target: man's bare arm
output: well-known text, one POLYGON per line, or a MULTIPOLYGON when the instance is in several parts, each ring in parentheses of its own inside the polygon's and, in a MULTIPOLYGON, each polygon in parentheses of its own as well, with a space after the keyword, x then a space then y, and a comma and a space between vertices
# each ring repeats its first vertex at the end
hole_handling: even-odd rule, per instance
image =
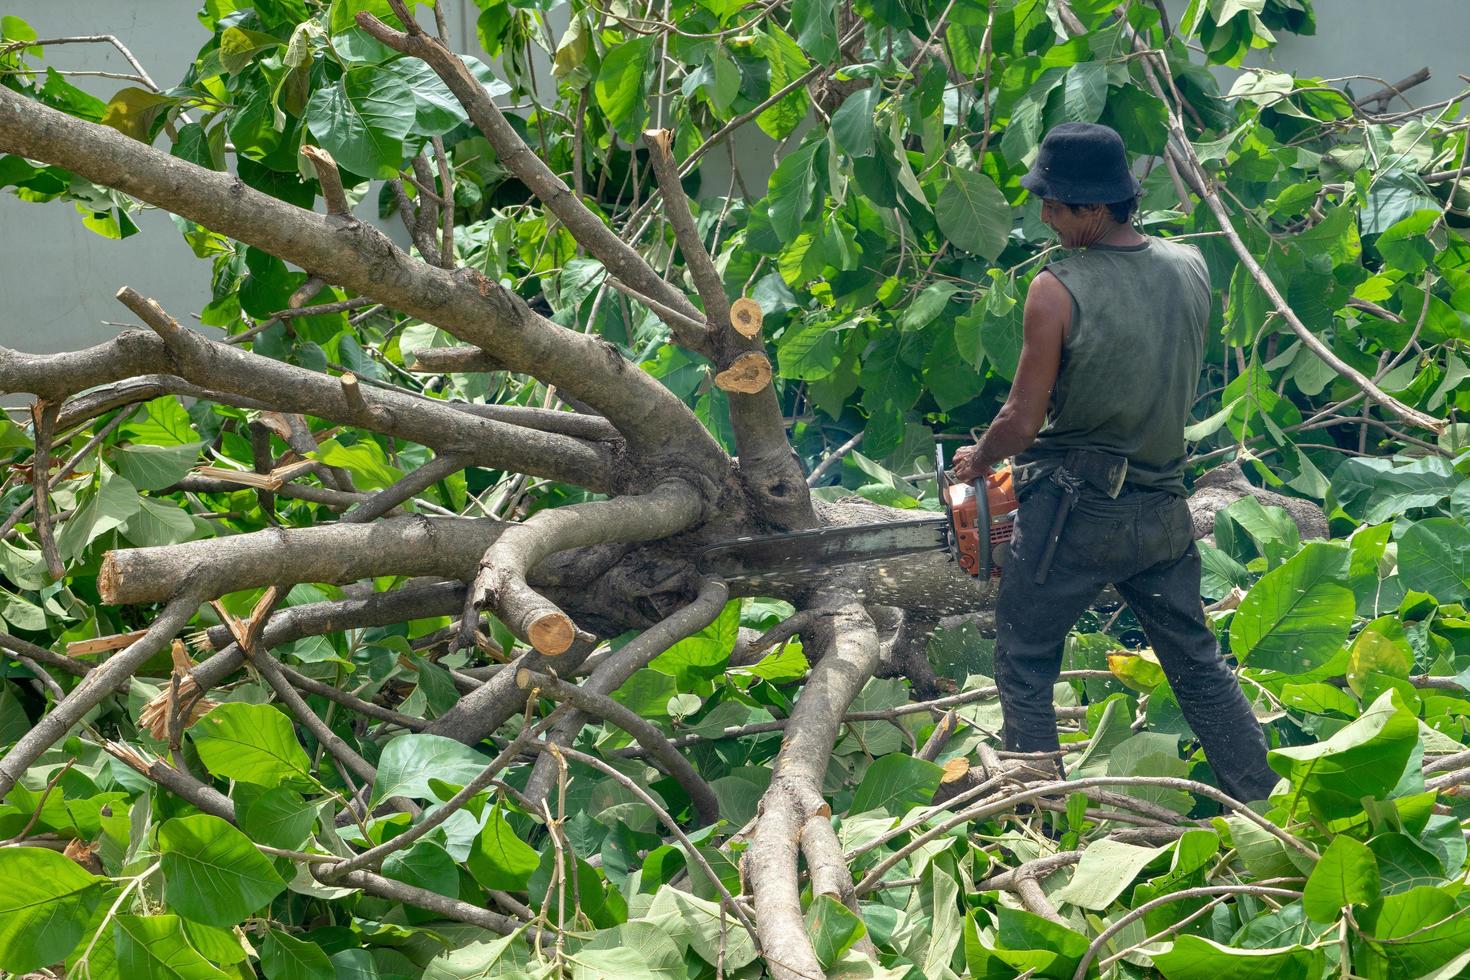
POLYGON ((1023 314, 1023 343, 1015 378, 1006 402, 977 445, 956 453, 955 470, 957 478, 967 480, 988 472, 994 464, 1022 452, 1032 444, 1043 425, 1059 369, 1062 349, 1071 323, 1071 296, 1060 281, 1050 271, 1043 271, 1035 277, 1028 291, 1023 314))

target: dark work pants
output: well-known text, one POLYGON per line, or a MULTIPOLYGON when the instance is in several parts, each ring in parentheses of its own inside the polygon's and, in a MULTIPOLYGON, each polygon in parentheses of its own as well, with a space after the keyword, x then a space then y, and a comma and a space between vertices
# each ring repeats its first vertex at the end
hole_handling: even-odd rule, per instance
POLYGON ((1199 739, 1223 791, 1242 801, 1264 799, 1278 780, 1267 764, 1264 735, 1230 668, 1223 661, 1200 599, 1200 561, 1185 500, 1171 494, 1126 488, 1116 501, 1085 487, 1067 519, 1045 584, 1033 581, 1063 490, 1048 478, 1027 488, 1021 501, 1009 558, 1000 581, 997 609, 996 671, 1008 751, 1056 751, 1059 747, 1053 696, 1067 633, 1104 587, 1113 583, 1143 627, 1189 725, 1199 739))

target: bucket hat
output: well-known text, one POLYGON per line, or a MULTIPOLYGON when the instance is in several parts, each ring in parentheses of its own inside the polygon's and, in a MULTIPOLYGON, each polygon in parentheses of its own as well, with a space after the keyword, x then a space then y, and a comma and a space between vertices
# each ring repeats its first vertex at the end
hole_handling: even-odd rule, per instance
POLYGON ((1057 125, 1045 135, 1033 168, 1019 180, 1023 187, 1040 197, 1072 204, 1107 204, 1126 200, 1139 195, 1140 185, 1129 168, 1123 141, 1117 132, 1108 126, 1094 123, 1069 122, 1057 125))

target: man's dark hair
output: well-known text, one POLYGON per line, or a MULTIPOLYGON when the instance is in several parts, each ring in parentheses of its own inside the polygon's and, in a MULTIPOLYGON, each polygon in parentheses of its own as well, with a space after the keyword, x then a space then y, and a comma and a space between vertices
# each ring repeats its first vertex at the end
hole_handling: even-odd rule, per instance
MULTIPOLYGON (((1121 201, 1105 203, 1105 206, 1114 220, 1119 223, 1128 223, 1138 207, 1138 197, 1131 197, 1121 201)), ((1067 204, 1074 213, 1095 205, 1085 204, 1067 204)))

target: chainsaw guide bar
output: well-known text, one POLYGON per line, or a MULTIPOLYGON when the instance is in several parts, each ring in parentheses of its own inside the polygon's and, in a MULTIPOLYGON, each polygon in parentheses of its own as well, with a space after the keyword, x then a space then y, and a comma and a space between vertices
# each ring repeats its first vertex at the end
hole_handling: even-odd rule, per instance
POLYGON ((948 517, 937 516, 920 520, 823 528, 778 534, 743 537, 711 546, 700 553, 696 564, 702 572, 736 580, 797 571, 821 571, 836 565, 895 557, 950 547, 948 517))

